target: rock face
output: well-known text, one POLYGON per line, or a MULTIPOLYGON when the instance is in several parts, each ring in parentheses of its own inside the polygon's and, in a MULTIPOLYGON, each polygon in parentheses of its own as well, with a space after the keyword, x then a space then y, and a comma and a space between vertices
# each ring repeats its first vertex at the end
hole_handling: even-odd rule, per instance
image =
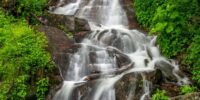
MULTIPOLYGON (((74 17, 74 16, 59 15, 51 14, 47 14, 48 26, 43 26, 39 29, 40 31, 45 32, 49 42, 50 50, 52 53, 55 62, 60 69, 67 71, 67 66, 69 63, 70 54, 73 53, 72 45, 73 43, 67 38, 65 33, 60 30, 63 30, 67 32, 72 32, 76 41, 77 42, 81 42, 84 37, 90 32, 90 28, 88 23, 86 20, 74 17), (52 28, 56 27, 60 29, 52 28), (54 27, 49 27, 49 26, 53 26, 54 27)), ((143 79, 144 77, 147 81, 151 81, 154 85, 164 85, 161 87, 172 87, 177 89, 179 88, 175 85, 171 84, 162 84, 164 80, 162 74, 164 69, 165 72, 166 70, 165 76, 169 75, 167 74, 174 75, 170 72, 173 70, 170 65, 165 65, 169 67, 168 68, 162 67, 163 63, 161 62, 155 65, 160 66, 162 66, 158 69, 152 72, 145 72, 141 74, 137 74, 135 73, 126 75, 115 84, 116 92, 116 99, 119 100, 139 100, 144 93, 144 89, 143 85, 144 83, 143 79)), ((135 12, 132 6, 132 0, 121 0, 121 1, 126 12, 130 23, 129 24, 129 28, 132 29, 137 29, 142 30, 139 26, 136 20, 134 13, 135 12)), ((90 95, 88 91, 90 91, 89 88, 92 87, 95 83, 95 81, 91 81, 93 82, 89 82, 85 85, 78 87, 78 88, 81 92, 80 94, 84 96, 80 99, 83 100, 87 100, 90 95)), ((52 98, 56 91, 60 85, 54 87, 50 90, 50 93, 49 98, 52 98)), ((50 5, 57 5, 57 0, 51 0, 52 4, 50 5)), ((171 95, 172 96, 174 96, 179 95, 174 92, 174 89, 173 89, 169 91, 173 91, 171 95)), ((60 78, 59 72, 59 68, 58 70, 57 77, 55 74, 54 78, 60 78)), ((176 77, 174 76, 168 76, 170 81, 171 80, 176 80, 172 78, 176 77)), ((144 100, 150 100, 150 96, 146 96, 144 100)), ((66 74, 66 72, 61 72, 61 76, 66 74)), ((77 100, 77 96, 72 96, 75 98, 72 100, 77 100)), ((61 79, 57 83, 62 84, 61 79)), ((181 99, 171 99, 174 100, 183 100, 181 99)), ((151 92, 154 89, 150 89, 151 92)), ((86 4, 87 2, 89 0, 86 0, 86 4)), ((66 4, 67 0, 65 0, 66 4)), ((111 40, 113 39, 109 39, 107 40, 111 40)), ((165 88, 168 89, 170 88, 165 88)), ((178 89, 177 92, 179 91, 178 89)))
POLYGON ((46 26, 40 26, 38 30, 41 32, 44 32, 48 40, 48 49, 50 52, 57 68, 53 72, 52 76, 50 77, 52 82, 49 94, 47 98, 47 100, 51 100, 56 92, 62 85, 63 77, 61 77, 67 73, 65 72, 67 68, 68 68, 70 55, 73 53, 72 47, 73 43, 66 35, 66 33, 61 30, 58 29, 54 27, 46 26))
POLYGON ((89 34, 90 28, 90 27, 87 21, 83 19, 78 18, 73 16, 65 15, 61 15, 53 14, 49 13, 48 15, 47 13, 47 17, 48 23, 46 23, 50 26, 56 27, 60 29, 66 31, 64 32, 69 32, 73 33, 74 39, 77 41, 75 42, 80 42, 85 36, 85 34, 86 36, 88 32, 89 34))
MULTIPOLYGON (((73 53, 72 46, 73 46, 73 42, 66 36, 66 33, 61 30, 58 29, 54 27, 46 26, 41 26, 39 29, 40 32, 44 32, 47 37, 48 41, 49 48, 48 48, 52 55, 52 57, 56 65, 62 69, 66 69, 67 68, 66 65, 68 65, 69 57, 70 54, 73 53)), ((63 75, 66 72, 62 72, 63 75)))
POLYGON ((170 100, 200 100, 200 92, 194 92, 196 93, 191 93, 184 95, 174 97, 169 99, 170 100))

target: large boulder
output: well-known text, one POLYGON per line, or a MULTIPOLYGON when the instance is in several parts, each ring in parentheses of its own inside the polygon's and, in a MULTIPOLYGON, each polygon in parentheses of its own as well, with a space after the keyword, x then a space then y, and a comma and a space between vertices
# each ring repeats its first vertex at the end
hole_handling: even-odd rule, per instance
POLYGON ((90 32, 90 27, 87 21, 83 19, 78 18, 74 16, 64 15, 60 15, 49 13, 46 16, 46 17, 48 21, 47 25, 59 28, 60 29, 66 31, 64 32, 68 32, 73 33, 74 38, 76 41, 77 42, 83 41, 82 40, 87 34, 88 33, 90 32))
POLYGON ((51 83, 50 83, 51 85, 49 95, 47 96, 47 100, 51 100, 58 89, 62 86, 62 82, 64 79, 64 77, 62 76, 66 75, 66 73, 69 63, 70 56, 73 52, 72 48, 73 44, 73 42, 67 37, 65 32, 54 27, 48 26, 41 26, 37 29, 41 32, 44 32, 47 38, 48 42, 48 49, 50 52, 52 56, 54 63, 55 61, 56 68, 53 72, 50 77, 51 83))
POLYGON ((48 21, 48 23, 46 23, 50 26, 53 26, 58 28, 61 29, 66 28, 68 31, 73 32, 88 31, 90 31, 90 28, 88 22, 86 20, 78 18, 74 16, 70 15, 57 15, 59 14, 48 13, 46 16, 46 17, 48 21))

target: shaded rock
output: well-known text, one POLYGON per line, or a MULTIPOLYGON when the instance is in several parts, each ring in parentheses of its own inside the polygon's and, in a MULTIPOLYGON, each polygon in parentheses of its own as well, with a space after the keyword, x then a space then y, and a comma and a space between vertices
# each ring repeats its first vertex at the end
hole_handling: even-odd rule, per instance
POLYGON ((176 82, 177 81, 176 77, 173 73, 174 67, 169 63, 165 61, 159 60, 161 61, 157 61, 155 64, 155 69, 157 69, 161 70, 163 75, 166 79, 168 81, 176 82))
MULTIPOLYGON (((144 80, 145 80, 153 84, 155 86, 150 86, 150 92, 153 91, 154 87, 155 89, 157 84, 158 85, 161 84, 162 80, 162 75, 160 74, 162 74, 160 70, 157 70, 149 72, 136 73, 138 72, 129 74, 126 75, 116 83, 115 88, 116 86, 116 99, 119 100, 140 100, 142 96, 144 93, 144 80)), ((147 94, 144 98, 144 100, 150 100, 150 96, 148 95, 147 94)))
POLYGON ((58 5, 58 4, 60 0, 49 0, 48 5, 49 6, 54 6, 58 5))
POLYGON ((45 16, 47 17, 49 23, 48 24, 49 26, 53 26, 58 28, 61 29, 65 28, 69 31, 73 32, 77 31, 75 32, 86 31, 90 31, 90 28, 88 22, 86 20, 78 18, 74 16, 70 15, 61 15, 49 13, 45 16))
MULTIPOLYGON (((72 50, 73 43, 66 35, 66 33, 61 30, 58 29, 53 27, 47 26, 40 26, 38 30, 41 32, 44 32, 47 37, 48 41, 48 44, 49 48, 48 48, 52 55, 52 57, 56 65, 60 67, 62 70, 62 71, 66 70, 67 66, 69 63, 69 58, 70 54, 74 53, 73 52, 73 48, 72 50)), ((62 73, 64 76, 66 72, 62 72, 62 73)))
POLYGON ((180 91, 180 87, 175 83, 170 82, 172 83, 169 82, 167 83, 162 83, 161 85, 161 89, 165 90, 167 94, 169 97, 173 97, 179 95, 180 91))
POLYGON ((87 21, 86 20, 75 17, 74 19, 75 27, 74 25, 75 31, 90 31, 90 27, 87 21))
POLYGON ((75 23, 74 29, 75 33, 74 34, 74 39, 77 41, 75 42, 79 42, 78 43, 82 41, 85 36, 90 33, 90 27, 87 21, 86 20, 75 17, 74 20, 74 25, 75 23))
POLYGON ((141 96, 142 96, 144 92, 143 88, 142 77, 141 75, 136 73, 131 73, 133 74, 128 74, 126 75, 116 83, 115 87, 116 89, 116 100, 128 100, 126 99, 135 100, 139 100, 141 96))
POLYGON ((54 27, 48 26, 40 26, 38 30, 41 32, 44 32, 47 37, 50 50, 53 53, 66 53, 71 52, 70 48, 71 48, 73 44, 72 40, 71 40, 67 37, 65 32, 54 27))
POLYGON ((48 13, 46 16, 46 17, 48 21, 48 25, 51 26, 58 28, 62 30, 67 31, 74 32, 75 29, 74 16, 70 16, 60 15, 48 13))
POLYGON ((69 32, 73 33, 74 38, 76 41, 77 42, 83 41, 81 40, 89 33, 90 29, 90 27, 87 21, 83 19, 78 18, 73 16, 65 15, 60 15, 48 13, 46 16, 47 16, 48 24, 50 26, 56 27, 60 29, 66 31, 64 32, 69 32))
POLYGON ((50 52, 57 68, 53 71, 53 75, 52 73, 50 77, 51 82, 50 83, 51 85, 50 89, 48 97, 47 95, 47 100, 49 100, 53 97, 56 92, 62 85, 61 85, 64 78, 63 76, 66 75, 67 67, 68 69, 70 55, 73 53, 72 47, 73 43, 66 35, 66 33, 61 30, 58 29, 54 27, 46 26, 41 26, 37 29, 41 32, 44 32, 47 38, 48 42, 48 49, 50 52))
POLYGON ((144 72, 142 74, 145 80, 151 81, 153 84, 158 84, 158 85, 162 83, 163 81, 162 76, 162 72, 158 69, 154 70, 156 71, 144 72))

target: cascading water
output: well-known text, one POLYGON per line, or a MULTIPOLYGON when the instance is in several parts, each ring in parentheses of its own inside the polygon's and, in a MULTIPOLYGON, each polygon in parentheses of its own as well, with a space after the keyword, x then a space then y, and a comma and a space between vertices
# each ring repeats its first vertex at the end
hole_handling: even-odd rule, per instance
MULTIPOLYGON (((80 43, 75 44, 80 47, 78 51, 71 57, 70 64, 61 89, 55 94, 54 100, 116 100, 115 83, 121 79, 125 75, 132 73, 138 73, 142 75, 143 81, 143 87, 144 91, 140 99, 142 100, 146 98, 149 94, 151 90, 152 83, 147 77, 149 72, 155 71, 157 69, 161 70, 162 74, 167 78, 173 78, 177 79, 179 83, 183 82, 185 84, 189 83, 187 77, 179 75, 178 67, 173 61, 169 61, 160 55, 159 48, 155 45, 156 37, 147 37, 142 33, 136 30, 131 30, 127 29, 128 25, 128 22, 126 14, 121 5, 119 0, 72 0, 72 2, 66 5, 61 7, 57 7, 54 11, 55 14, 74 15, 77 17, 82 18, 88 21, 92 30, 92 32, 80 43), (95 80, 95 83, 93 83, 92 87, 88 87, 88 92, 84 95, 76 88, 87 83, 91 81, 91 80, 95 80)), ((136 86, 132 86, 134 90, 131 90, 129 95, 128 100, 131 100, 131 96, 134 96, 136 86)), ((63 0, 60 1, 63 2, 63 0)))

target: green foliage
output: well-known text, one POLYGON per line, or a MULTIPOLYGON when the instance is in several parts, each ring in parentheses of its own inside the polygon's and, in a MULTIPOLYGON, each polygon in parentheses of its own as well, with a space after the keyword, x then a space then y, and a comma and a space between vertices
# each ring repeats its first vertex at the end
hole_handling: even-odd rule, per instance
POLYGON ((158 35, 158 36, 157 40, 161 48, 162 53, 167 57, 169 58, 179 56, 180 58, 178 59, 183 60, 182 64, 189 66, 191 70, 193 75, 192 78, 200 85, 200 53, 200 21, 200 2, 197 0, 134 0, 134 6, 136 11, 136 15, 138 20, 141 25, 148 28, 150 32, 150 34, 154 34, 158 35))
POLYGON ((16 0, 16 7, 15 5, 16 8, 15 9, 17 13, 23 15, 24 16, 28 16, 32 13, 36 14, 37 15, 41 15, 44 8, 47 3, 47 0, 16 0))
POLYGON ((13 89, 12 87, 13 90, 11 94, 12 94, 11 99, 16 99, 17 100, 24 99, 26 96, 28 92, 28 85, 27 87, 26 82, 28 78, 28 76, 26 75, 23 75, 16 77, 15 82, 11 85, 13 85, 13 89))
POLYGON ((156 12, 156 10, 158 6, 163 4, 165 1, 166 0, 134 0, 134 6, 136 10, 136 13, 137 19, 139 22, 141 24, 146 27, 150 27, 152 20, 153 17, 155 12, 156 12))
POLYGON ((186 85, 184 86, 183 86, 179 89, 181 89, 181 94, 184 94, 182 95, 187 94, 193 92, 195 92, 196 88, 192 86, 186 85))
POLYGON ((198 85, 200 85, 200 33, 196 35, 195 36, 193 39, 193 41, 187 51, 187 56, 185 56, 185 60, 184 58, 186 64, 189 64, 191 67, 193 76, 192 78, 197 81, 198 85))
POLYGON ((161 50, 164 55, 168 57, 173 57, 182 52, 186 51, 185 47, 187 47, 191 42, 191 38, 193 38, 195 34, 198 34, 198 32, 193 30, 197 29, 197 27, 191 20, 193 16, 199 16, 199 13, 200 9, 199 4, 197 0, 175 0, 177 1, 171 0, 135 0, 134 6, 136 10, 136 15, 139 22, 142 25, 149 28, 151 34, 159 33, 158 36, 158 42, 161 47, 161 50))
POLYGON ((168 96, 166 96, 166 92, 163 90, 161 90, 157 89, 155 94, 153 94, 152 99, 153 100, 168 100, 168 96))
POLYGON ((12 17, 10 17, 6 15, 0 10, 0 56, 0 83, 1 81, 0 88, 0 100, 13 99, 18 100, 22 100, 26 98, 24 97, 27 97, 29 93, 37 90, 30 87, 33 87, 35 83, 36 84, 35 80, 37 80, 37 78, 47 77, 48 73, 52 70, 53 66, 50 55, 45 49, 47 47, 47 43, 46 38, 45 38, 43 33, 40 33, 34 30, 25 23, 27 21, 21 20, 17 20, 12 17))
POLYGON ((48 78, 44 78, 40 79, 36 84, 37 84, 37 96, 38 100, 45 100, 45 95, 48 90, 49 82, 48 78))

